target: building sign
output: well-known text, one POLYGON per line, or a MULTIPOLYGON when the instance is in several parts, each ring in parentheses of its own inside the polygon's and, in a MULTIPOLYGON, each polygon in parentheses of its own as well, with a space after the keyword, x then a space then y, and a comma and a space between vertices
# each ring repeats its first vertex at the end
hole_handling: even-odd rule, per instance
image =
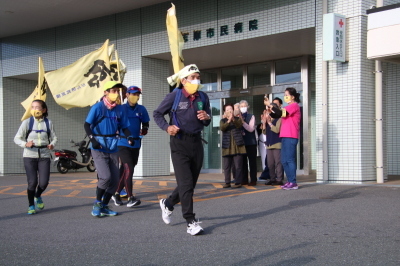
MULTIPOLYGON (((243 33, 243 22, 238 22, 234 24, 233 28, 233 32, 234 34, 243 33)), ((253 20, 248 21, 248 30, 251 31, 258 30, 258 20, 255 19, 253 20)), ((229 35, 229 30, 228 25, 223 25, 221 26, 220 27, 220 36, 225 36, 229 35)), ((193 36, 193 41, 198 41, 200 40, 202 36, 201 32, 203 31, 201 30, 194 30, 192 34, 193 36)), ((213 28, 209 28, 204 31, 206 31, 206 35, 204 35, 208 38, 213 38, 215 35, 215 29, 213 28)), ((188 32, 182 32, 183 38, 185 43, 189 41, 189 37, 190 33, 188 32)))
POLYGON ((333 13, 324 14, 323 19, 323 60, 325 61, 346 62, 346 18, 345 16, 333 13))

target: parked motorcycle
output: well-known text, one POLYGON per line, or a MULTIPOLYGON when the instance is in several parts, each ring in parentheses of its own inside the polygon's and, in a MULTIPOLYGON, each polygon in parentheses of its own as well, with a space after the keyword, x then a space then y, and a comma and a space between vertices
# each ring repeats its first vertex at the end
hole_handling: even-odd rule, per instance
POLYGON ((88 171, 93 172, 96 170, 93 159, 91 153, 91 149, 87 147, 89 146, 89 142, 83 140, 77 143, 72 140, 71 139, 71 143, 73 143, 73 147, 78 147, 78 151, 79 151, 82 157, 82 161, 78 161, 77 154, 75 151, 63 149, 61 150, 55 150, 55 157, 54 162, 57 166, 57 170, 62 174, 66 174, 71 168, 75 170, 86 167, 88 171))

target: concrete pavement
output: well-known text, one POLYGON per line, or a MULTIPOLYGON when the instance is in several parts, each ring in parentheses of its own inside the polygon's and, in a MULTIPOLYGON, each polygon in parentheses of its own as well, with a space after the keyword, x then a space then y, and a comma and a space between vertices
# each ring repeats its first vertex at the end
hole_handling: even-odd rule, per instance
POLYGON ((310 182, 302 182, 298 191, 284 191, 275 187, 268 187, 260 184, 254 188, 228 189, 218 188, 218 181, 223 179, 221 174, 202 175, 196 191, 195 211, 205 230, 205 235, 193 237, 186 233, 186 227, 178 205, 174 211, 172 225, 164 225, 158 203, 158 198, 171 192, 174 187, 173 176, 144 178, 134 181, 134 193, 144 201, 140 207, 131 209, 124 206, 112 208, 121 214, 115 217, 95 218, 90 215, 95 191, 95 175, 91 173, 71 173, 66 175, 52 174, 51 182, 43 198, 46 205, 44 210, 33 216, 27 216, 26 181, 24 176, 6 176, 0 178, 0 198, 3 208, 0 214, 1 239, 0 244, 0 265, 184 265, 188 264, 209 265, 400 265, 400 229, 400 186, 318 184, 310 182))

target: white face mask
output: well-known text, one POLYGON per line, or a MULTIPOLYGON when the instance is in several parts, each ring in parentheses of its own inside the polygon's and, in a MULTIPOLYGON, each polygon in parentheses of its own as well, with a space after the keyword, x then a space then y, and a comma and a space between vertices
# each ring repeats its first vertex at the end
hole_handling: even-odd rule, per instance
POLYGON ((240 107, 241 114, 242 113, 246 113, 247 111, 247 107, 240 107))
POLYGON ((193 84, 199 85, 200 84, 200 80, 196 79, 192 80, 191 79, 190 83, 193 84))

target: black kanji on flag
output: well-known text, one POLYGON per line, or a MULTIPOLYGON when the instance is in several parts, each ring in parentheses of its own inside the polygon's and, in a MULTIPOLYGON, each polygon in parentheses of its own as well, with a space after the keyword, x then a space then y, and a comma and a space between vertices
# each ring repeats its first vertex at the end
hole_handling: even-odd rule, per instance
POLYGON ((96 86, 98 88, 101 81, 105 80, 111 74, 110 70, 106 65, 104 60, 98 60, 94 61, 93 65, 84 76, 84 77, 88 77, 92 75, 94 76, 88 81, 88 86, 92 87, 96 86))

